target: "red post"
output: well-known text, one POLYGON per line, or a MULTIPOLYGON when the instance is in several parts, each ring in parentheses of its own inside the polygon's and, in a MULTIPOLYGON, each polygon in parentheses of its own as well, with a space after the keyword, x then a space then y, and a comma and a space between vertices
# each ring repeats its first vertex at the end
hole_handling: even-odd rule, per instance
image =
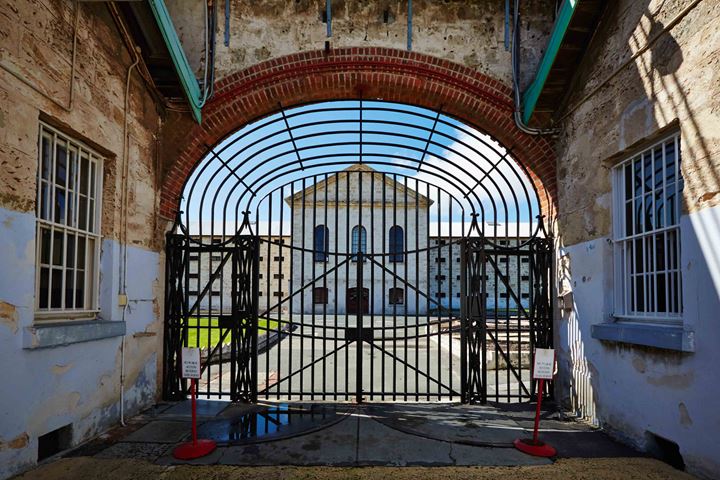
POLYGON ((532 373, 532 377, 538 381, 537 398, 534 426, 532 439, 528 438, 518 438, 513 443, 518 450, 531 455, 543 457, 554 457, 557 453, 555 448, 539 440, 539 427, 542 399, 544 391, 544 383, 547 376, 543 377, 546 373, 542 375, 536 375, 535 365, 533 365, 532 373), (538 376, 542 377, 537 379, 538 376))
POLYGON ((197 434, 196 411, 196 379, 192 378, 191 381, 191 401, 192 423, 192 441, 194 446, 198 445, 197 444, 197 434))
POLYGON ((191 427, 192 431, 192 441, 181 444, 173 450, 173 456, 178 459, 188 460, 204 456, 212 452, 216 447, 216 443, 211 440, 202 439, 198 440, 197 435, 196 394, 196 385, 197 379, 192 378, 190 386, 192 423, 191 427))
POLYGON ((537 400, 536 413, 534 425, 533 442, 534 444, 538 444, 539 428, 539 424, 541 409, 541 405, 544 388, 544 379, 539 379, 538 391, 537 396, 537 400))

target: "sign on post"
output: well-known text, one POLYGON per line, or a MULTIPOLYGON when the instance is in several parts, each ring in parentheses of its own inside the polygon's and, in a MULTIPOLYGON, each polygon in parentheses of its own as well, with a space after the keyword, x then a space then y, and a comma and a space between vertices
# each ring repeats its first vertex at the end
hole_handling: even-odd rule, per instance
POLYGON ((554 357, 554 349, 543 349, 537 348, 535 352, 533 371, 533 379, 553 380, 555 358, 554 357))
POLYGON ((199 379, 201 370, 200 361, 200 348, 187 348, 183 347, 181 353, 181 376, 184 378, 195 379, 199 379))
POLYGON ((196 384, 201 375, 200 352, 200 348, 187 348, 183 347, 181 351, 181 376, 191 380, 190 386, 192 421, 191 425, 192 433, 192 440, 178 445, 173 451, 173 456, 178 459, 187 460, 201 457, 210 453, 216 448, 216 444, 213 440, 197 439, 196 389, 196 384))
POLYGON ((518 450, 531 455, 543 457, 550 457, 555 456, 557 452, 555 448, 539 440, 539 425, 542 399, 544 391, 544 381, 553 379, 555 362, 554 349, 543 349, 537 348, 535 350, 533 366, 533 379, 538 380, 536 412, 532 438, 518 438, 513 443, 518 450))

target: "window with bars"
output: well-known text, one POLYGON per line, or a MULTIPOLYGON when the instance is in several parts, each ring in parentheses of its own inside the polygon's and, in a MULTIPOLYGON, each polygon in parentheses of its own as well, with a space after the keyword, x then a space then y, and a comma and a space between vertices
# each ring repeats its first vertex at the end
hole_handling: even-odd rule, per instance
POLYGON ((98 309, 97 297, 99 278, 101 192, 102 176, 102 158, 92 150, 45 124, 41 124, 39 140, 39 162, 37 183, 36 296, 36 311, 40 316, 62 314, 78 315, 95 313, 98 309))
POLYGON ((615 309, 615 316, 621 319, 660 323, 680 323, 683 305, 680 260, 681 251, 679 222, 683 181, 680 169, 680 139, 677 133, 624 161, 613 169, 614 214, 615 309))

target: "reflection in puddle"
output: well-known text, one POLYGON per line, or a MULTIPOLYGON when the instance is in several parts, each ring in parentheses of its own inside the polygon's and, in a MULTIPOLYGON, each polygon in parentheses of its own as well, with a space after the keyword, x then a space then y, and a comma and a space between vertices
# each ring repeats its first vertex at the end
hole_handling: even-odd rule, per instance
POLYGON ((224 443, 249 443, 286 437, 298 434, 329 425, 339 420, 347 413, 347 409, 336 405, 316 405, 276 404, 278 405, 259 406, 251 411, 239 412, 235 416, 231 413, 224 418, 219 418, 205 423, 198 428, 198 436, 224 443))

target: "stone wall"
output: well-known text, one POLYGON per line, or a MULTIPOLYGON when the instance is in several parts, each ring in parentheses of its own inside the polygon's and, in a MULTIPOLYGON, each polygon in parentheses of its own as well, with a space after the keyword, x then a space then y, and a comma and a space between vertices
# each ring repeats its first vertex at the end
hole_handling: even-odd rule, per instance
MULTIPOLYGON (((561 377, 558 393, 580 414, 600 423, 619 437, 642 448, 653 449, 653 434, 677 443, 690 471, 711 476, 720 471, 717 441, 711 437, 720 424, 720 416, 710 400, 720 394, 720 377, 714 367, 720 360, 720 324, 718 320, 720 276, 717 248, 720 237, 719 179, 720 143, 720 6, 717 2, 653 1, 622 1, 610 6, 574 81, 575 88, 559 114, 561 131, 558 143, 559 228, 560 232, 559 292, 574 300, 561 309, 556 327, 561 377), (680 134, 684 184, 681 229, 684 312, 680 335, 695 339, 695 352, 688 353, 593 339, 591 326, 612 321, 614 280, 612 217, 611 168, 638 149, 676 129, 680 134)), ((653 332, 667 332, 660 327, 653 332)))
POLYGON ((58 428, 72 425, 71 446, 108 428, 119 419, 120 402, 121 339, 125 338, 125 411, 129 415, 151 404, 156 397, 161 346, 162 276, 161 245, 155 240, 157 195, 156 146, 159 118, 153 98, 135 70, 131 75, 128 110, 125 106, 126 77, 133 60, 106 5, 101 3, 75 2, 60 0, 32 0, 0 3, 0 247, 3 273, 0 277, 0 363, 5 366, 0 404, 0 479, 36 464, 39 437, 58 428), (35 319, 36 237, 36 206, 39 130, 41 120, 97 151, 104 158, 102 225, 98 319, 85 324, 62 317, 43 323, 35 319), (129 163, 127 241, 121 223, 121 197, 124 126, 126 113, 129 163), (127 257, 129 307, 124 312, 118 304, 119 270, 127 257), (74 42, 76 17, 77 37, 74 42))
MULTIPOLYGON (((303 0, 290 2, 282 0, 231 0, 229 46, 224 46, 225 24, 225 0, 218 2, 216 74, 217 80, 266 60, 300 52, 323 49, 327 40, 332 48, 371 46, 407 50, 407 1, 378 0, 365 2, 334 0, 332 4, 332 37, 328 38, 324 20, 325 0, 303 0)), ((412 29, 412 50, 467 66, 507 84, 511 82, 510 52, 505 49, 504 2, 484 2, 416 0, 413 4, 412 29)), ((554 1, 523 2, 521 13, 524 24, 521 33, 523 74, 523 86, 531 80, 543 52, 553 24, 554 1)), ((188 57, 198 76, 203 73, 204 47, 204 9, 200 0, 167 0, 167 4, 188 57)))

